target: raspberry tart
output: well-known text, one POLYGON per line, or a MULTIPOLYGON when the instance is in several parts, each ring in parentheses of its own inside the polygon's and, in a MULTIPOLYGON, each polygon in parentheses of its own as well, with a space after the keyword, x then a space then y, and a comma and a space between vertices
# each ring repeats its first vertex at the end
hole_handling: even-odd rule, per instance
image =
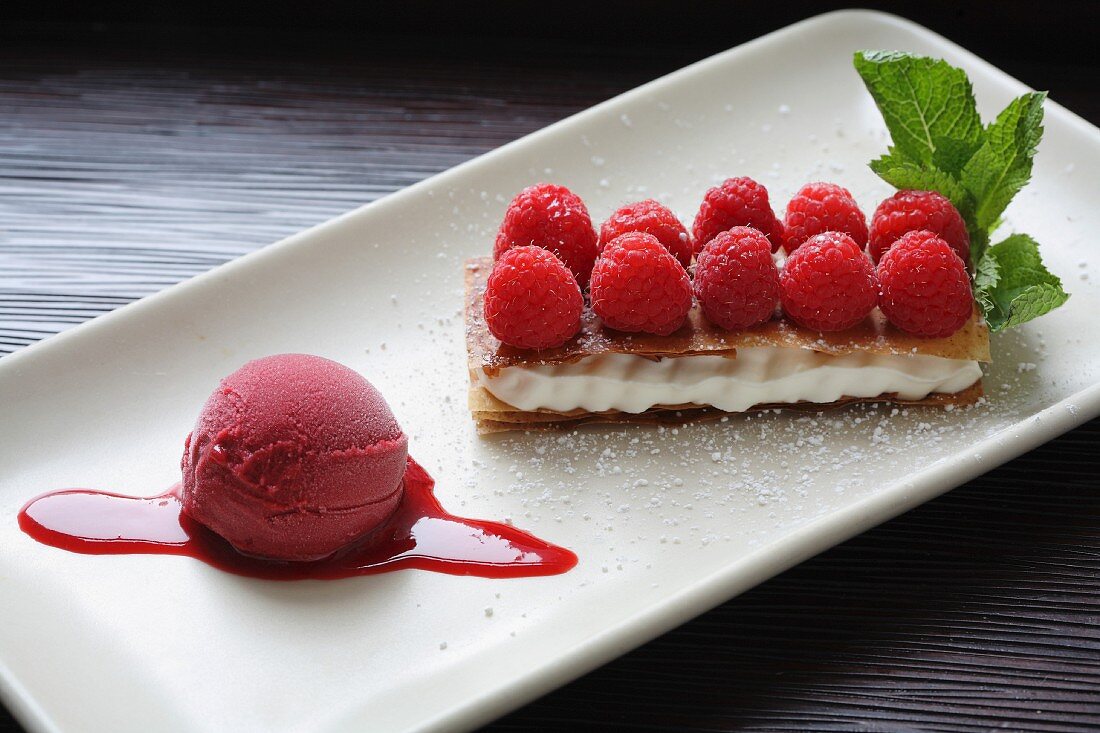
MULTIPOLYGON (((587 423, 680 423, 741 412, 779 408, 814 411, 860 402, 886 402, 909 405, 969 405, 981 398, 981 362, 989 362, 989 332, 974 303, 963 261, 935 231, 904 234, 876 267, 861 243, 847 231, 827 230, 810 235, 782 263, 773 258, 769 235, 751 226, 732 225, 705 240, 688 269, 683 268, 681 237, 658 237, 651 222, 659 216, 663 232, 678 230, 670 211, 649 201, 623 207, 611 215, 592 270, 573 274, 588 287, 569 281, 569 270, 549 253, 537 255, 538 239, 511 253, 466 262, 466 333, 470 379, 469 408, 480 432, 565 428, 587 423), (517 310, 508 317, 523 328, 514 336, 497 322, 501 298, 517 310), (624 212, 646 212, 633 227, 624 212), (501 296, 505 274, 516 292, 501 296), (931 287, 914 267, 934 273, 931 287)), ((536 232, 542 224, 531 220, 528 229, 536 232)), ((555 250, 558 242, 548 240, 544 249, 555 250)), ((847 196, 842 209, 854 205, 847 196)))

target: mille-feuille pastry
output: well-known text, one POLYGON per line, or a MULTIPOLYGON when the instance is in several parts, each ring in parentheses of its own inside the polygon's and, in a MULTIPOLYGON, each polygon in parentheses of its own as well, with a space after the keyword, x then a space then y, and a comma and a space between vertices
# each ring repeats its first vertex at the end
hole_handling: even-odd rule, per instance
POLYGON ((737 218, 746 219, 746 200, 759 201, 762 187, 748 179, 732 179, 709 191, 694 225, 695 242, 669 211, 652 201, 625 207, 609 218, 598 237, 582 226, 588 215, 579 199, 561 187, 534 186, 517 195, 498 237, 494 256, 466 263, 466 332, 470 378, 469 407, 480 432, 568 427, 585 423, 675 423, 761 409, 821 410, 857 402, 886 402, 909 405, 969 405, 981 398, 981 363, 990 361, 988 330, 975 307, 965 266, 953 248, 931 231, 906 233, 882 256, 877 268, 863 250, 868 238, 866 225, 846 190, 823 183, 799 191, 811 210, 817 197, 841 197, 841 204, 814 222, 790 222, 799 235, 780 270, 772 256, 784 229, 769 209, 751 213, 758 228, 738 225, 737 218), (691 274, 683 267, 685 244, 696 260, 691 274), (594 261, 594 266, 578 275, 575 264, 594 261), (584 252, 590 241, 599 255, 584 252), (578 282, 588 283, 587 299, 578 282), (837 227, 814 233, 813 227, 837 227))

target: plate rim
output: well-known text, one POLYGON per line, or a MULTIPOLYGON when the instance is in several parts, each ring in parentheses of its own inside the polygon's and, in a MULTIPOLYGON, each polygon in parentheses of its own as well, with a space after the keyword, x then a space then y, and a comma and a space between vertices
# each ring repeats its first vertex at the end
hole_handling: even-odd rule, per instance
MULTIPOLYGON (((532 701, 819 553, 938 496, 1100 415, 1100 380, 970 446, 970 461, 961 455, 922 468, 849 505, 808 522, 778 540, 749 553, 589 639, 530 669, 526 674, 490 688, 408 728, 409 733, 434 733, 473 729, 532 701), (1006 437, 1006 431, 1027 427, 1006 437)), ((34 360, 59 348, 161 304, 213 278, 225 276, 293 247, 306 246, 315 235, 372 211, 385 209, 474 169, 490 165, 509 152, 604 114, 606 110, 676 83, 703 68, 722 65, 738 55, 813 26, 848 21, 893 25, 943 45, 960 58, 1021 92, 1031 88, 955 42, 915 22, 889 12, 864 9, 841 9, 811 16, 682 67, 424 179, 61 332, 47 337, 0 358, 0 388, 9 375, 34 366, 34 360)), ((5 660, 0 659, 0 699, 20 724, 33 733, 64 733, 41 703, 27 691, 5 660)), ((1079 132, 1100 139, 1100 129, 1062 105, 1048 98, 1045 107, 1079 132)), ((356 705, 337 721, 332 721, 321 730, 338 731, 360 720, 366 706, 356 705)))

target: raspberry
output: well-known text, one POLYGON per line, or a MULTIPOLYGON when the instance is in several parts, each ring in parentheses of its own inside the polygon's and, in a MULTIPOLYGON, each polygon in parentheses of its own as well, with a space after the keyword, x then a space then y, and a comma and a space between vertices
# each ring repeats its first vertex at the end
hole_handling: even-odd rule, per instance
POLYGON ((876 263, 895 241, 905 233, 918 230, 925 230, 933 232, 950 245, 965 263, 969 262, 970 243, 965 221, 949 199, 934 191, 902 190, 881 202, 874 212, 871 223, 868 250, 876 263))
POLYGON ((948 337, 963 326, 973 314, 973 299, 970 282, 964 262, 947 242, 931 231, 916 231, 903 234, 885 253, 877 266, 880 308, 889 321, 901 330, 921 337, 948 337))
POLYGON ((735 226, 748 226, 758 230, 767 236, 774 252, 784 242, 783 227, 771 208, 767 188, 747 176, 729 179, 707 191, 693 224, 694 248, 696 254, 718 234, 735 226))
POLYGON ((593 309, 608 327, 623 331, 668 335, 682 326, 692 305, 691 283, 684 268, 653 235, 635 232, 622 235, 608 243, 593 269, 590 292, 593 309))
POLYGON ((691 239, 685 227, 669 209, 656 201, 649 199, 621 207, 604 222, 599 233, 599 249, 601 253, 608 243, 622 234, 630 232, 642 232, 654 235, 685 268, 689 266, 693 252, 691 239))
POLYGON ((699 252, 694 277, 694 292, 707 318, 720 327, 731 330, 747 328, 770 319, 774 313, 779 296, 779 274, 771 254, 771 244, 760 231, 747 227, 736 227, 717 235, 699 252))
POLYGON ((494 259, 499 259, 504 252, 514 247, 536 245, 552 251, 571 271, 582 288, 587 284, 597 253, 597 238, 588 212, 582 200, 568 189, 562 186, 542 183, 525 188, 511 201, 497 235, 494 248, 494 259))
POLYGON ((868 232, 865 218, 848 189, 835 184, 818 182, 804 185, 788 203, 785 219, 786 240, 785 247, 788 254, 792 253, 809 238, 827 231, 846 233, 861 250, 867 244, 868 232))
POLYGON ((812 237, 795 250, 787 259, 780 277, 780 297, 784 312, 794 321, 808 328, 820 331, 839 331, 854 326, 866 317, 876 305, 877 287, 872 263, 850 236, 839 232, 826 232, 812 237))
POLYGON ((537 246, 524 246, 507 250, 496 262, 487 282, 483 304, 485 320, 491 333, 503 343, 522 348, 540 349, 560 346, 578 332, 584 303, 579 286, 570 271, 552 252, 537 246))

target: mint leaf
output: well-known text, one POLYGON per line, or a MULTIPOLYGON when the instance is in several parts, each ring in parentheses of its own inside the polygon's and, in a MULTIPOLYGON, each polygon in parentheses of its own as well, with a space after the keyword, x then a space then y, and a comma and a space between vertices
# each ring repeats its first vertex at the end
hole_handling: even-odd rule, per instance
POLYGON ((995 257, 983 257, 976 263, 973 284, 974 295, 988 322, 991 313, 997 308, 991 293, 996 287, 1000 279, 999 266, 995 257))
POLYGON ((991 231, 1015 194, 1019 192, 1031 177, 1033 157, 1042 134, 1043 102, 1046 96, 1044 92, 1032 92, 1015 99, 985 131, 984 142, 962 169, 960 179, 976 203, 973 212, 975 226, 991 231))
POLYGON ((976 273, 985 259, 985 254, 989 244, 990 236, 987 230, 971 226, 972 219, 966 214, 962 214, 967 223, 967 227, 970 238, 970 265, 972 270, 976 273))
POLYGON ((970 82, 964 71, 951 66, 944 61, 897 52, 869 51, 856 53, 854 59, 855 67, 879 108, 898 151, 924 168, 933 164, 948 172, 958 171, 982 143, 982 124, 977 111, 970 82))
POLYGON ((1037 242, 1026 234, 1014 234, 1003 241, 988 248, 978 265, 974 280, 975 294, 982 307, 991 330, 996 331, 1021 324, 1049 312, 1065 303, 1069 296, 1062 287, 1060 280, 1046 269, 1041 260, 1037 242))
POLYGON ((1067 301, 1069 296, 1062 288, 1059 282, 1058 286, 1042 283, 1025 289, 1011 301, 1008 318, 1000 327, 992 330, 1014 327, 1043 315, 1061 306, 1067 301))
POLYGON ((972 208, 969 192, 953 175, 938 168, 930 166, 924 166, 906 157, 894 148, 890 148, 890 153, 870 162, 870 168, 884 180, 899 189, 935 190, 947 197, 961 212, 972 208))
POLYGON ((978 148, 977 142, 961 141, 948 138, 944 138, 937 141, 937 146, 932 158, 932 163, 935 168, 957 177, 978 148))

